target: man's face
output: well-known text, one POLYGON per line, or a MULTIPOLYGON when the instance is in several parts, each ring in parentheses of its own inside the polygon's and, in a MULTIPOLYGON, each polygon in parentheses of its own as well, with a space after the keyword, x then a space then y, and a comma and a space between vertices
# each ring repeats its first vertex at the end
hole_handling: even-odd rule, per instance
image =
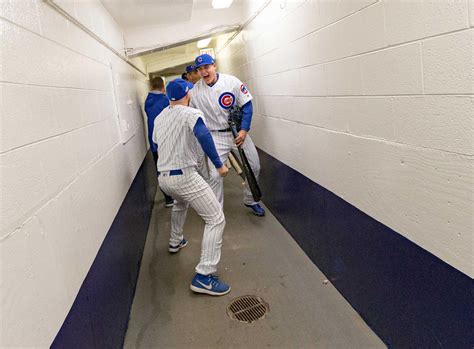
POLYGON ((188 73, 187 74, 188 80, 194 84, 198 82, 199 81, 201 77, 198 71, 196 70, 193 71, 188 73))
POLYGON ((203 79, 206 84, 210 84, 216 81, 216 65, 214 64, 208 64, 210 65, 205 65, 198 67, 198 71, 202 79, 203 79))

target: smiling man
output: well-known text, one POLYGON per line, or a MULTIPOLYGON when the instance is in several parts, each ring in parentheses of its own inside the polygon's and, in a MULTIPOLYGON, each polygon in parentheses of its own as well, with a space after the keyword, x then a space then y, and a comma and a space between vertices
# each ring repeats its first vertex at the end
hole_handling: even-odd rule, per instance
MULTIPOLYGON (((252 105, 252 96, 245 85, 235 76, 217 73, 214 59, 209 54, 202 54, 195 59, 195 64, 201 77, 200 81, 195 85, 191 93, 191 106, 200 110, 204 113, 207 124, 210 130, 221 161, 225 163, 232 149, 237 150, 237 146, 242 146, 257 180, 260 169, 259 157, 254 144, 248 133, 250 129, 253 110, 252 105), (235 140, 228 124, 229 109, 235 105, 241 108, 243 116, 240 130, 235 140)), ((211 166, 209 182, 222 206, 224 199, 223 186, 223 179, 211 166)), ((250 208, 255 215, 264 217, 265 211, 259 202, 254 201, 250 188, 247 183, 244 189, 244 205, 250 208)))

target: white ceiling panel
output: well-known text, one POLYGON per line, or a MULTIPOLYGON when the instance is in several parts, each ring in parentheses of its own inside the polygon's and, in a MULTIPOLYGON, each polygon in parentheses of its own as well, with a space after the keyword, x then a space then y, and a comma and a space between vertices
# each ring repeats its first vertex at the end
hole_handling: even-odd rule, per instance
POLYGON ((212 0, 99 0, 123 30, 125 43, 128 54, 133 56, 176 44, 188 42, 199 38, 233 30, 247 20, 246 16, 243 10, 245 2, 250 0, 234 0, 230 8, 217 10, 212 8, 212 0))
POLYGON ((104 6, 114 18, 124 31, 134 27, 161 25, 172 23, 190 21, 193 8, 193 0, 107 0, 100 0, 104 6))

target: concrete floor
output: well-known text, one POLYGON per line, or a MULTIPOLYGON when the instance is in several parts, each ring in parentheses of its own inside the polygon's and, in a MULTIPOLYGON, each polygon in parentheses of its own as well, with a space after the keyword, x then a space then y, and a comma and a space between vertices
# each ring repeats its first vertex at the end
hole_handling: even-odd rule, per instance
POLYGON ((193 210, 189 211, 184 233, 190 244, 176 255, 170 255, 167 250, 170 226, 170 209, 164 208, 162 193, 158 192, 144 254, 124 348, 256 348, 265 347, 288 348, 384 348, 385 346, 331 284, 324 284, 325 277, 311 261, 269 211, 264 218, 253 216, 242 204, 242 196, 238 179, 233 172, 226 178, 225 213, 227 222, 218 274, 221 279, 233 286, 230 294, 220 297, 193 294, 189 287, 200 252, 200 243, 203 231, 203 223, 193 210), (270 304, 270 311, 264 319, 248 324, 230 319, 226 313, 226 308, 233 298, 243 295, 258 295, 270 304))

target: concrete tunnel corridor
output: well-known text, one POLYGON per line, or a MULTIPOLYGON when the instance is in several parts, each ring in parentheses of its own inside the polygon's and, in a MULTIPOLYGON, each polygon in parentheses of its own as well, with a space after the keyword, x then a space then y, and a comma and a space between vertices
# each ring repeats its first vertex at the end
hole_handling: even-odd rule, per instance
MULTIPOLYGON (((9 348, 371 348, 470 348, 474 347, 472 285, 474 178, 473 58, 474 4, 472 0, 188 0, 177 1, 109 0, 0 0, 0 230, 0 348, 9 348), (145 105, 154 78, 162 77, 166 84, 182 75, 203 52, 214 57, 219 74, 238 77, 244 92, 251 93, 253 109, 249 134, 257 148, 261 169, 259 180, 266 216, 256 218, 242 203, 239 178, 232 169, 225 180, 225 230, 218 275, 233 287, 230 293, 219 298, 193 294, 189 287, 199 255, 203 224, 192 209, 184 228, 189 245, 174 256, 167 252, 171 218, 157 184, 157 165, 151 154, 145 105), (247 324, 231 318, 228 309, 232 301, 241 296, 261 297, 240 302, 253 317, 267 310, 262 318, 247 324)), ((230 92, 223 88, 216 97, 230 92)))

